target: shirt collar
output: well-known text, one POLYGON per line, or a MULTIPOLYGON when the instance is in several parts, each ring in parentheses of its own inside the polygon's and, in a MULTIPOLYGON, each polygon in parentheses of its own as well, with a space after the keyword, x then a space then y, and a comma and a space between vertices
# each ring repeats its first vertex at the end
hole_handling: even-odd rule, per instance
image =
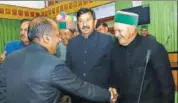
POLYGON ((95 36, 97 32, 96 30, 92 30, 94 31, 87 37, 89 38, 83 38, 85 37, 81 34, 79 34, 82 38, 83 39, 89 39, 95 36))
POLYGON ((29 45, 30 43, 27 45, 25 45, 20 39, 20 42, 23 48, 24 47, 25 47, 29 45))
POLYGON ((37 51, 41 51, 48 52, 48 50, 46 48, 39 44, 34 42, 32 42, 27 46, 29 47, 25 47, 30 51, 32 50, 33 52, 34 50, 37 51))

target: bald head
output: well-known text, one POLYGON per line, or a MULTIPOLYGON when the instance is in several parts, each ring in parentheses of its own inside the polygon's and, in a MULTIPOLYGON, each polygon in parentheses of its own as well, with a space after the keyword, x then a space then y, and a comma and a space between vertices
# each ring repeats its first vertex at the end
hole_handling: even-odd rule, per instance
POLYGON ((49 53, 54 54, 56 52, 56 48, 59 41, 59 36, 58 27, 56 23, 53 19, 46 17, 38 17, 34 18, 30 23, 29 28, 29 33, 28 35, 29 39, 41 45, 47 49, 49 53))

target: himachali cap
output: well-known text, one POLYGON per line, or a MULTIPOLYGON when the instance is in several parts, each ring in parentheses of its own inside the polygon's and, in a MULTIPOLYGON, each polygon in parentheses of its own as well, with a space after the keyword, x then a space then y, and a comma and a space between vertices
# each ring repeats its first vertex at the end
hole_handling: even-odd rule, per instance
POLYGON ((59 22, 58 24, 58 28, 61 29, 67 29, 67 23, 65 22, 59 22))
POLYGON ((148 30, 148 25, 143 25, 142 24, 141 29, 145 29, 148 30))
POLYGON ((114 22, 116 23, 120 23, 130 25, 137 26, 138 24, 138 14, 129 12, 121 11, 117 11, 114 18, 114 22))
POLYGON ((58 23, 58 28, 61 29, 68 29, 73 28, 73 25, 74 21, 72 16, 68 15, 64 12, 62 12, 56 16, 56 20, 58 23))

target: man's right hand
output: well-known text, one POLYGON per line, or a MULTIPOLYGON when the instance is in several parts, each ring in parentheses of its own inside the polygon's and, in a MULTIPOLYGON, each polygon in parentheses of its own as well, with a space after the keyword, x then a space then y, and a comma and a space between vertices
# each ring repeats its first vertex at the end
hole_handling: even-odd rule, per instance
POLYGON ((113 103, 115 103, 117 101, 118 95, 117 90, 114 88, 109 88, 109 90, 111 94, 111 98, 110 102, 113 103))
POLYGON ((4 51, 3 54, 0 55, 0 63, 2 63, 6 57, 6 51, 4 51))

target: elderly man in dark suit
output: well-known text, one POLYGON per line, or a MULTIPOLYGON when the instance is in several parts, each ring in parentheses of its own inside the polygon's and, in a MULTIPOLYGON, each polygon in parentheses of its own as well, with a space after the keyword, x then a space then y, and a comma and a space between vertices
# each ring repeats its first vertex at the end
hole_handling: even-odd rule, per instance
POLYGON ((113 103, 117 98, 117 94, 115 89, 111 89, 107 90, 83 81, 71 72, 62 61, 53 55, 56 51, 57 45, 59 41, 59 36, 57 24, 56 25, 55 21, 47 17, 37 17, 32 20, 29 27, 29 39, 33 42, 30 45, 23 49, 13 53, 8 56, 3 63, 0 69, 0 96, 1 98, 3 93, 7 93, 6 99, 6 103, 58 103, 60 95, 61 95, 61 91, 67 91, 71 93, 80 97, 88 99, 94 101, 110 101, 110 97, 113 103), (6 87, 5 88, 4 92, 2 92, 2 87, 6 87))
POLYGON ((167 52, 164 46, 155 40, 141 36, 138 33, 137 24, 138 26, 139 15, 135 13, 121 11, 117 11, 114 18, 114 24, 115 36, 117 37, 118 41, 118 42, 111 51, 110 59, 111 61, 112 68, 111 72, 113 80, 112 78, 111 80, 112 86, 116 87, 120 95, 117 103, 174 103, 174 83, 173 78, 170 67, 170 63, 169 61, 167 52))

